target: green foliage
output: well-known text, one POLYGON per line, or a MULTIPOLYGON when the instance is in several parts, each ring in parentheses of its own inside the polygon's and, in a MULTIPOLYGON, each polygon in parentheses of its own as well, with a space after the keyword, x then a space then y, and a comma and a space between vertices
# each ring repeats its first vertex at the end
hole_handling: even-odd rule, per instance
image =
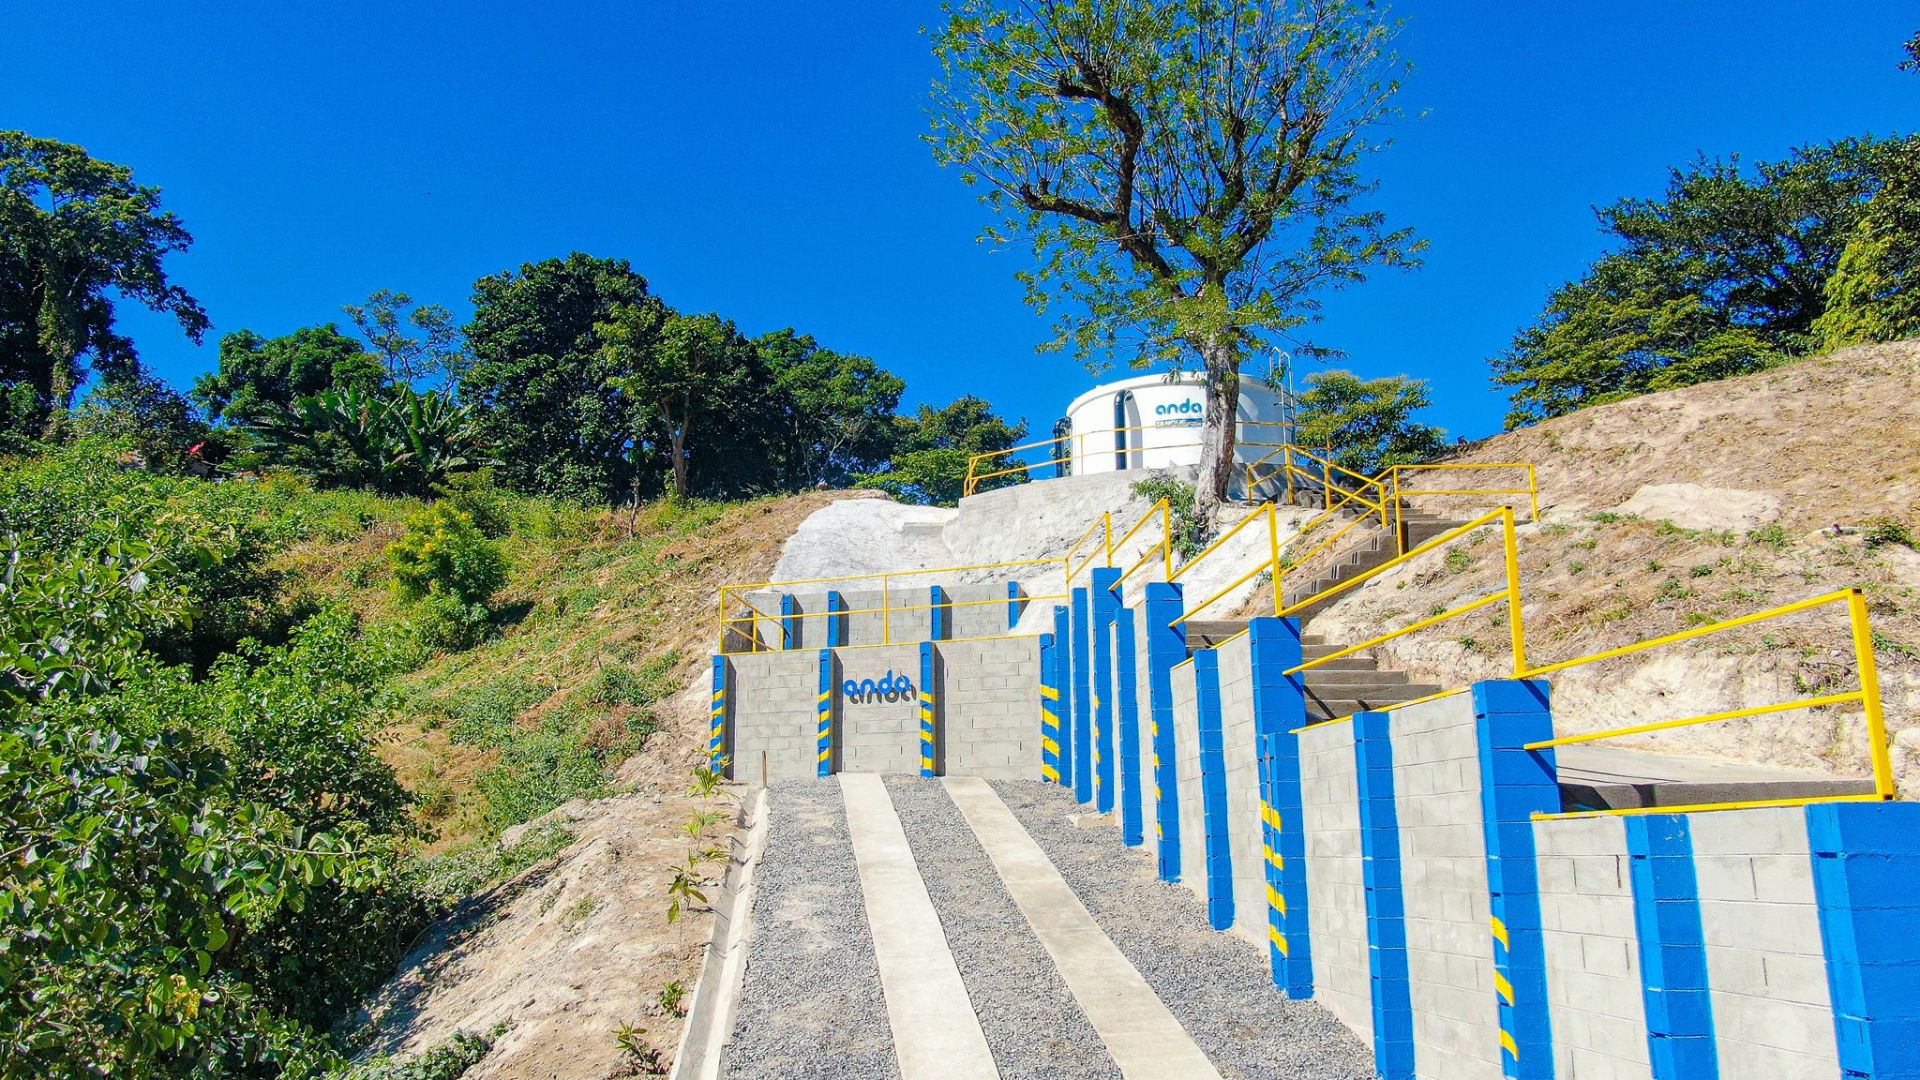
POLYGON ((1311 5, 1203 0, 1115 5, 1079 0, 1034 6, 990 0, 958 0, 933 38, 939 64, 932 143, 937 161, 960 167, 1002 221, 986 237, 1029 242, 1035 267, 1020 274, 1032 307, 1058 315, 1052 347, 1094 359, 1131 347, 1137 362, 1202 360, 1208 379, 1209 427, 1226 435, 1225 454, 1204 467, 1203 510, 1224 497, 1231 459, 1231 414, 1241 361, 1252 349, 1277 343, 1317 317, 1324 291, 1360 282, 1373 266, 1414 266, 1419 246, 1407 229, 1389 229, 1382 214, 1359 205, 1370 186, 1360 175, 1361 158, 1378 148, 1403 65, 1388 49, 1394 28, 1377 6, 1357 0, 1325 0, 1311 5))
POLYGON ((1132 496, 1150 503, 1167 500, 1172 521, 1171 550, 1182 560, 1189 559, 1203 549, 1207 538, 1207 522, 1198 512, 1196 486, 1168 475, 1158 475, 1136 482, 1129 488, 1132 496))
POLYGON ((768 419, 767 463, 775 489, 795 490, 818 484, 844 488, 860 473, 873 471, 885 462, 892 445, 892 417, 906 383, 866 357, 838 353, 820 346, 813 338, 789 329, 761 336, 754 344, 771 377, 769 401, 759 408, 768 419))
POLYGON ((635 452, 647 445, 666 452, 670 467, 670 492, 681 499, 689 494, 688 437, 714 424, 737 409, 744 385, 757 365, 752 346, 730 322, 715 314, 688 316, 672 313, 656 301, 616 306, 609 320, 594 328, 603 340, 602 362, 612 373, 608 382, 618 391, 628 416, 635 452))
POLYGON ((409 521, 405 534, 386 548, 397 591, 404 599, 419 600, 435 593, 468 605, 484 605, 506 582, 507 564, 497 545, 482 534, 469 513, 439 502, 409 521))
MULTIPOLYGON (((1011 426, 994 413, 988 401, 968 394, 941 408, 922 405, 914 417, 894 417, 890 458, 884 471, 858 477, 857 487, 884 489, 897 500, 947 506, 955 505, 963 495, 969 460, 975 455, 1011 449, 1028 434, 1025 421, 1011 426)), ((979 492, 1027 482, 1027 469, 1005 456, 992 459, 986 471, 1015 470, 979 483, 979 492)))
POLYGON ((417 599, 409 611, 415 639, 421 647, 430 651, 460 652, 473 648, 489 638, 494 631, 492 610, 484 603, 462 601, 458 597, 442 592, 431 592, 417 599))
POLYGON ((474 318, 466 330, 473 362, 462 387, 478 406, 484 442, 499 453, 501 479, 517 490, 593 502, 610 501, 629 487, 630 417, 610 379, 622 373, 608 363, 596 326, 608 321, 619 306, 642 304, 648 297, 647 282, 624 260, 596 259, 577 252, 480 279, 473 289, 474 318))
POLYGON ((382 288, 370 295, 364 305, 347 305, 343 309, 372 349, 390 379, 401 384, 429 378, 445 379, 449 386, 457 386, 466 369, 462 335, 450 312, 440 305, 426 304, 416 306, 413 297, 382 288))
POLYGON ((341 332, 335 323, 303 328, 278 338, 267 338, 244 328, 221 338, 217 371, 198 378, 192 393, 212 418, 242 427, 268 422, 296 406, 297 401, 332 391, 379 392, 386 384, 386 375, 378 359, 368 353, 362 343, 341 332))
POLYGON ((111 731, 56 727, 14 719, 0 733, 0 909, 0 1068, 9 1076, 75 1076, 99 1073, 176 1076, 275 1071, 276 1066, 317 1063, 312 1037, 302 1026, 267 1009, 229 966, 235 941, 301 903, 316 880, 357 876, 357 860, 330 837, 308 835, 282 812, 234 798, 218 756, 171 736, 135 741, 111 731))
POLYGON ((1785 528, 1776 521, 1749 531, 1746 536, 1749 541, 1767 546, 1778 552, 1784 552, 1791 544, 1791 537, 1785 528))
POLYGON ((1891 147, 1883 186, 1865 206, 1823 290, 1826 309, 1812 327, 1820 350, 1827 351, 1853 345, 1920 337, 1920 140, 1909 140, 1891 147))
POLYGON ((1518 333, 1510 350, 1492 360, 1495 384, 1514 388, 1509 428, 1624 398, 1759 370, 1807 350, 1828 301, 1826 288, 1872 197, 1904 145, 1862 138, 1795 150, 1787 159, 1744 169, 1738 159, 1704 160, 1685 170, 1674 170, 1663 199, 1624 199, 1597 212, 1601 225, 1621 246, 1595 263, 1581 279, 1554 290, 1540 319, 1518 333))
POLYGON ((458 1080, 489 1053, 495 1039, 503 1029, 497 1027, 491 1034, 483 1036, 464 1031, 418 1055, 378 1055, 330 1076, 334 1080, 458 1080))
POLYGON ((513 505, 507 494, 495 485, 492 468, 452 474, 441 482, 436 490, 442 504, 452 509, 466 513, 484 537, 496 540, 506 536, 513 526, 513 505))
POLYGON ((83 148, 14 131, 0 131, 0 424, 0 449, 18 450, 27 436, 57 436, 88 370, 125 379, 136 377, 139 369, 133 342, 115 330, 115 301, 131 301, 174 318, 196 344, 210 323, 196 300, 166 277, 165 258, 190 247, 193 239, 175 215, 160 209, 160 189, 137 184, 129 168, 92 159, 83 148))
POLYGON ((1867 523, 1862 533, 1864 545, 1871 551, 1889 545, 1897 545, 1920 551, 1920 545, 1909 526, 1904 522, 1891 518, 1881 518, 1867 523))
POLYGON ((74 415, 71 426, 74 436, 126 447, 150 468, 176 473, 186 471, 192 461, 189 449, 208 440, 211 433, 186 398, 161 381, 142 375, 107 380, 89 394, 82 409, 74 415))
POLYGON ((424 494, 453 475, 488 464, 472 410, 433 390, 422 394, 403 384, 386 391, 356 387, 328 390, 296 400, 291 408, 275 411, 257 421, 253 429, 261 441, 265 460, 309 474, 324 485, 363 487, 382 492, 424 494))
POLYGON ((136 539, 116 538, 98 548, 74 553, 28 555, 10 541, 0 546, 0 710, 56 695, 101 693, 132 673, 147 634, 184 622, 191 614, 187 594, 178 586, 155 582, 153 575, 166 563, 148 544, 136 539))
POLYGON ((1431 404, 1426 381, 1400 376, 1366 380, 1344 370, 1320 371, 1306 377, 1307 389, 1298 396, 1295 440, 1304 446, 1331 447, 1334 461, 1369 477, 1392 465, 1417 463, 1435 456, 1444 446, 1444 430, 1412 420, 1413 413, 1431 404))

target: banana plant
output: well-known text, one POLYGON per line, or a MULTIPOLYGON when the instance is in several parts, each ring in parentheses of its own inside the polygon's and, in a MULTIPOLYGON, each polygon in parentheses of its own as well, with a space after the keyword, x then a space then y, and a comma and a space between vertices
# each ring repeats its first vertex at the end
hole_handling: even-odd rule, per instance
POLYGON ((471 409, 434 390, 423 394, 403 385, 383 390, 352 386, 297 399, 292 407, 266 417, 254 427, 274 462, 312 475, 325 485, 366 487, 386 493, 422 494, 449 476, 493 463, 482 451, 478 430, 471 409))

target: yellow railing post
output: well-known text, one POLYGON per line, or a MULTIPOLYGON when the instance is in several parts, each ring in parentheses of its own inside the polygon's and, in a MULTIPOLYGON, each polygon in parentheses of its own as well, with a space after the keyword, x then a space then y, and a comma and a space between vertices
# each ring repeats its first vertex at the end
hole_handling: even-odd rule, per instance
POLYGON ((1876 792, 1884 799, 1894 799, 1896 794, 1877 672, 1877 664, 1868 617, 1867 603, 1861 589, 1848 589, 1847 599, 1857 671, 1862 685, 1862 699, 1870 747, 1876 792))
POLYGON ((882 592, 883 644, 891 644, 890 625, 891 606, 890 597, 890 580, 886 575, 882 575, 882 592))
POLYGON ((1529 480, 1529 490, 1531 502, 1532 521, 1537 524, 1540 520, 1540 510, 1536 467, 1531 463, 1527 463, 1527 469, 1529 480))
POLYGON ((1113 546, 1113 538, 1112 515, 1109 510, 1103 514, 1103 524, 1105 540, 1105 559, 1107 568, 1112 568, 1113 546))
POLYGON ((1284 605, 1283 596, 1283 573, 1280 560, 1277 513, 1269 503, 1265 508, 1268 514, 1271 575, 1275 609, 1276 613, 1284 605))
POLYGON ((1401 500, 1399 480, 1400 468, 1396 466, 1390 470, 1391 474, 1393 517, 1393 523, 1390 527, 1393 534, 1397 552, 1404 555, 1406 547, 1404 531, 1404 508, 1401 500))
POLYGON ((1506 507, 1502 514, 1502 524, 1508 592, 1509 621, 1515 678, 1520 678, 1527 669, 1527 663, 1515 516, 1511 507, 1506 507))

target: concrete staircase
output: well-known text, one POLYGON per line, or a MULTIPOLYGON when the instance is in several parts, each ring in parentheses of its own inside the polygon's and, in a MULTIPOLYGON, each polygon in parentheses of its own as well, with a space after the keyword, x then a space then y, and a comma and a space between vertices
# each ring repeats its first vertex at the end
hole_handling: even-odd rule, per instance
MULTIPOLYGON (((1286 587, 1286 602, 1290 604, 1306 599, 1382 565, 1399 554, 1459 526, 1461 522, 1410 509, 1404 512, 1401 522, 1402 543, 1396 546, 1392 533, 1375 527, 1364 527, 1366 535, 1357 540, 1311 578, 1299 583, 1289 582, 1286 587)), ((1304 623, 1332 600, 1324 600, 1295 613, 1304 623)))
MULTIPOLYGON (((1343 717, 1362 711, 1375 710, 1439 693, 1440 686, 1414 683, 1404 672, 1380 669, 1374 656, 1358 654, 1329 661, 1305 672, 1306 710, 1310 722, 1343 717)), ((1187 624, 1189 652, 1209 648, 1246 629, 1246 620, 1194 620, 1187 624)), ((1307 634, 1303 638, 1304 659, 1312 660, 1324 657, 1344 647, 1327 643, 1319 635, 1307 634)))

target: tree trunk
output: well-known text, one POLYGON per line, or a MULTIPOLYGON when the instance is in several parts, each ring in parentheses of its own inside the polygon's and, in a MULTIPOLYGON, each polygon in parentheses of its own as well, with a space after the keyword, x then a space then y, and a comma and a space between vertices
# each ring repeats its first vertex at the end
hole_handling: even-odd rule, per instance
POLYGON ((1210 532, 1217 527, 1219 508, 1227 500, 1234 469, 1239 391, 1239 355, 1232 345, 1218 338, 1203 343, 1201 350, 1204 359, 1205 395, 1201 460, 1196 485, 1197 511, 1210 532))
POLYGON ((684 499, 687 492, 687 469, 684 450, 685 428, 675 428, 671 434, 670 441, 674 496, 678 499, 684 499))

